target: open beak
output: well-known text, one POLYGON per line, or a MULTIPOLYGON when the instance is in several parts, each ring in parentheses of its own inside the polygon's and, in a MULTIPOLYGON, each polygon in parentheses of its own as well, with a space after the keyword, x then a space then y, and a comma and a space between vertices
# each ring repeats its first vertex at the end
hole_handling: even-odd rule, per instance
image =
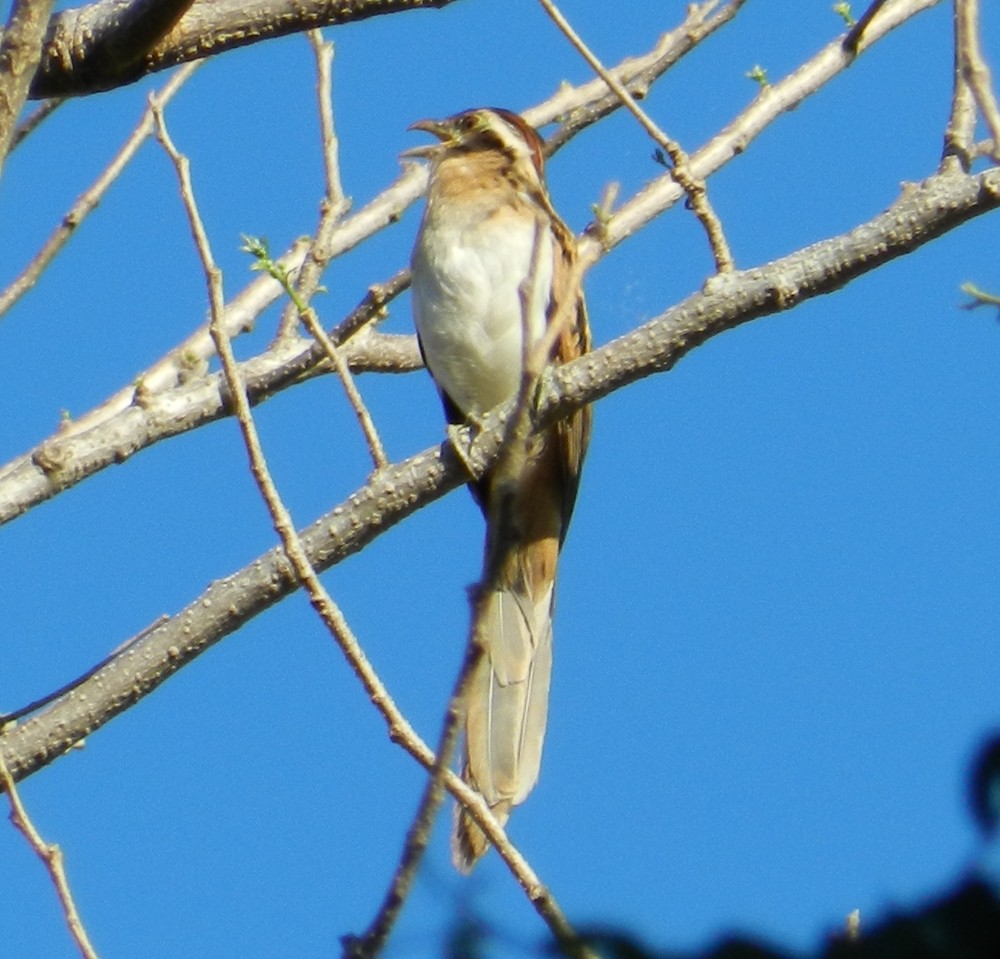
MULTIPOLYGON (((407 129, 422 131, 429 133, 444 143, 451 139, 452 132, 447 124, 442 121, 427 119, 421 119, 411 124, 407 129)), ((440 148, 440 143, 433 143, 410 148, 399 154, 403 158, 419 158, 426 159, 432 157, 440 148)))

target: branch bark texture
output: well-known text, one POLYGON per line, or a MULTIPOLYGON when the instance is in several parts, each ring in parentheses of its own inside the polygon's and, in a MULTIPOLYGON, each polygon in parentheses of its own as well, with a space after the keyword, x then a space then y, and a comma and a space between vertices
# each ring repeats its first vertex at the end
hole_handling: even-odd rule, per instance
POLYGON ((0 40, 0 172, 10 149, 17 119, 25 102, 30 85, 40 61, 44 32, 54 0, 17 0, 13 5, 7 26, 0 40))
POLYGON ((455 0, 271 0, 250 4, 235 0, 174 0, 170 3, 135 4, 134 0, 100 0, 86 7, 64 11, 52 19, 45 39, 45 55, 31 89, 32 98, 85 95, 113 89, 182 63, 207 58, 235 48, 294 33, 416 9, 443 7, 455 0), (136 17, 132 7, 166 8, 166 14, 184 13, 165 35, 160 31, 151 43, 153 11, 145 11, 145 18, 136 17))

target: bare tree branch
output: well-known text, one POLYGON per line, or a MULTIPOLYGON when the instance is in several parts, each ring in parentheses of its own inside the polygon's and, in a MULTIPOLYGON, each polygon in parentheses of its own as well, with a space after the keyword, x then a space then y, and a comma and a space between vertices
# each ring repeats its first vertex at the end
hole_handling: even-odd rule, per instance
MULTIPOLYGON (((1000 169, 977 174, 934 174, 921 184, 910 186, 888 210, 852 230, 760 267, 712 277, 701 291, 636 330, 570 364, 546 373, 535 419, 536 428, 639 379, 671 368, 681 357, 712 336, 760 317, 788 309, 808 299, 830 292, 974 218, 1000 207, 1000 169)), ((152 629, 65 696, 24 723, 5 730, 0 740, 15 780, 26 777, 70 749, 77 742, 143 697, 198 655, 291 592, 298 583, 281 549, 275 549, 215 584, 182 611, 152 629)), ((469 442, 459 458, 448 444, 425 451, 375 474, 351 496, 302 532, 302 542, 312 566, 320 572, 362 549, 378 535, 467 480, 469 463, 481 474, 498 453, 505 409, 488 415, 480 432, 457 430, 454 439, 469 442)))
POLYGON ((68 929, 81 955, 86 959, 98 959, 98 955, 94 949, 80 917, 66 876, 64 860, 60 846, 45 842, 27 813, 5 761, 2 750, 0 750, 0 783, 7 794, 11 808, 10 818, 13 824, 22 834, 44 865, 56 890, 68 929))
MULTIPOLYGON (((445 782, 460 730, 462 702, 467 681, 482 654, 482 646, 470 641, 451 694, 440 732, 436 757, 413 819, 405 837, 400 859, 383 900, 369 926, 361 936, 344 936, 344 959, 372 959, 383 950, 413 886, 417 871, 428 844, 434 820, 444 798, 445 782)), ((497 822, 496 828, 503 830, 497 822)))
POLYGON ((971 298, 969 302, 963 305, 963 309, 975 309, 982 306, 988 306, 1000 310, 1000 296, 981 289, 976 284, 969 282, 961 284, 960 290, 971 298))
MULTIPOLYGON (((834 41, 779 82, 768 85, 738 117, 690 157, 690 168, 693 176, 703 180, 741 152, 772 122, 783 113, 792 110, 836 75, 856 63, 856 55, 846 52, 842 41, 834 41)), ((645 226, 649 221, 678 200, 683 194, 682 188, 667 174, 652 182, 631 200, 616 210, 614 217, 589 230, 580 247, 582 261, 588 266, 602 256, 604 248, 615 244, 645 226)), ((915 15, 936 5, 941 0, 897 0, 883 9, 871 20, 859 45, 859 52, 865 50, 915 15)))
POLYGON ((992 158, 1000 163, 1000 106, 993 88, 991 74, 983 56, 979 40, 979 0, 956 0, 955 14, 956 20, 956 59, 960 66, 963 77, 973 95, 991 135, 993 143, 992 158))
MULTIPOLYGON (((229 414, 228 398, 219 373, 186 381, 182 373, 188 363, 183 354, 163 362, 164 376, 178 375, 178 386, 162 392, 147 393, 142 387, 144 381, 117 394, 113 405, 122 407, 87 430, 56 434, 0 470, 0 522, 10 520, 104 468, 122 462, 150 444, 191 430, 229 414)), ((321 344, 296 342, 277 344, 261 357, 246 362, 242 368, 253 402, 260 403, 289 385, 330 371, 324 363, 321 344)), ((365 329, 341 349, 352 371, 402 372, 423 367, 413 336, 379 334, 365 329)), ((383 294, 376 288, 375 295, 368 294, 349 318, 378 313, 383 294)), ((282 287, 268 276, 266 286, 254 286, 252 293, 277 299, 282 287)), ((330 338, 338 342, 335 330, 330 338)), ((234 321, 243 314, 235 312, 234 321)))
MULTIPOLYGON (((89 188, 79 197, 41 248, 24 269, 0 294, 0 317, 10 309, 34 284, 88 215, 98 206, 112 184, 135 155, 153 130, 151 107, 147 109, 137 126, 108 165, 89 188)), ((169 102, 200 64, 190 64, 178 71, 156 96, 161 105, 169 102)), ((57 106, 64 100, 53 100, 48 102, 57 106)))
POLYGON ((192 4, 192 0, 110 0, 104 6, 104 16, 101 20, 99 31, 86 39, 91 44, 90 61, 79 65, 86 74, 97 64, 101 71, 119 75, 140 63, 153 47, 182 17, 192 4))
POLYGON ((868 40, 864 35, 869 25, 882 8, 887 4, 888 0, 873 0, 862 16, 858 19, 845 36, 843 42, 844 49, 852 55, 857 54, 860 48, 863 39, 868 40))
MULTIPOLYGON (((246 238, 245 250, 257 258, 257 266, 279 281, 290 299, 296 319, 301 321, 312 336, 322 348, 325 355, 341 380, 345 393, 365 438, 375 469, 383 468, 389 464, 384 448, 373 420, 358 390, 347 361, 332 338, 327 335, 314 309, 306 304, 302 296, 292 284, 288 275, 279 264, 272 261, 265 242, 255 238, 246 238)), ((231 395, 232 388, 227 374, 227 386, 231 395)), ((245 389, 241 382, 241 390, 245 389)))
MULTIPOLYGON (((352 204, 344 193, 339 166, 339 143, 335 131, 332 97, 332 69, 334 54, 334 44, 323 41, 320 31, 314 30, 307 34, 314 53, 317 70, 317 94, 326 190, 320 205, 321 219, 306 254, 296 285, 296 291, 305 303, 309 302, 319 286, 319 282, 330 259, 327 249, 330 245, 336 228, 352 204)), ((295 329, 299 317, 293 303, 289 303, 282 316, 279 335, 283 335, 295 329)))
POLYGON ((710 203, 704 181, 691 176, 688 155, 677 142, 668 137, 638 104, 625 85, 609 72, 577 33, 552 0, 539 0, 540 4, 574 47, 635 117, 643 128, 668 154, 672 163, 671 175, 688 196, 691 208, 702 224, 708 237, 718 273, 733 270, 733 260, 721 223, 710 203))
POLYGON ((27 97, 29 88, 41 58, 44 32, 54 0, 14 0, 6 28, 0 38, 0 172, 2 172, 5 159, 11 147, 16 122, 27 97))
MULTIPOLYGON (((731 0, 719 9, 719 0, 689 6, 687 18, 681 25, 663 36, 654 50, 642 57, 630 58, 610 71, 636 99, 644 98, 654 82, 687 53, 734 17, 747 0, 731 0)), ((604 80, 596 79, 591 83, 567 92, 566 104, 562 103, 558 95, 549 102, 552 112, 537 115, 535 110, 526 110, 524 116, 531 124, 540 125, 559 118, 562 125, 546 142, 546 154, 551 155, 578 132, 619 108, 623 102, 617 94, 609 90, 604 80), (579 103, 579 94, 589 91, 583 103, 579 103)))
POLYGON ((42 102, 31 114, 18 124, 14 131, 10 148, 11 152, 26 140, 28 136, 36 130, 46 118, 52 114, 59 106, 66 102, 66 98, 52 98, 42 102))
POLYGON ((322 0, 272 0, 248 5, 240 0, 175 0, 171 4, 152 0, 140 6, 191 7, 159 42, 143 50, 141 38, 122 11, 138 5, 130 0, 99 0, 86 7, 62 12, 52 19, 45 40, 45 55, 30 93, 33 98, 82 95, 113 89, 181 63, 208 58, 239 47, 314 28, 336 25, 403 11, 443 7, 455 0, 340 0, 336 5, 322 0))
POLYGON ((956 165, 966 172, 971 168, 975 146, 976 112, 975 98, 965 76, 962 34, 964 27, 957 5, 953 14, 954 41, 953 46, 953 89, 950 114, 945 130, 941 169, 947 169, 956 165))

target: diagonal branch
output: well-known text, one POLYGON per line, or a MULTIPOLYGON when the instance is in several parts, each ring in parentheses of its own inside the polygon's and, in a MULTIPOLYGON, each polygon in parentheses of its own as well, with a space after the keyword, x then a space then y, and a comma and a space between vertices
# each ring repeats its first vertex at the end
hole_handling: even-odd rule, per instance
MULTIPOLYGON (((89 188, 81 194, 38 252, 19 275, 0 294, 0 317, 6 312, 32 287, 88 215, 96 208, 119 175, 153 131, 152 109, 148 106, 137 126, 108 165, 89 188)), ((167 104, 197 68, 199 64, 191 64, 178 71, 156 96, 159 103, 167 104)), ((52 109, 65 101, 51 100, 52 109)))
POLYGON ((0 783, 7 794, 11 808, 10 818, 13 824, 22 834, 44 865, 56 890, 68 929, 83 959, 98 959, 78 912, 66 874, 63 854, 59 846, 44 841, 26 810, 0 750, 0 783))
POLYGON ((12 138, 10 152, 15 149, 22 143, 57 109, 66 102, 65 98, 52 98, 44 101, 23 120, 15 128, 12 138))
MULTIPOLYGON (((652 84, 686 54, 736 15, 747 0, 730 0, 720 8, 718 0, 690 5, 685 22, 662 36, 655 49, 644 57, 630 58, 611 70, 612 75, 623 84, 634 98, 641 99, 647 95, 652 84)), ((581 130, 622 107, 622 99, 608 88, 604 80, 596 78, 577 91, 592 89, 593 93, 583 105, 568 102, 563 106, 556 95, 553 112, 536 115, 536 109, 525 111, 525 118, 535 126, 558 119, 561 126, 546 142, 546 156, 550 155, 581 130)))
POLYGON ((873 0, 869 6, 844 37, 843 44, 844 49, 852 55, 857 54, 863 41, 867 41, 866 31, 869 25, 889 0, 873 0))
MULTIPOLYGON (((323 272, 330 261, 327 251, 339 223, 350 208, 351 203, 344 193, 339 164, 339 143, 335 130, 332 97, 332 71, 334 48, 333 43, 323 41, 320 31, 312 30, 307 35, 313 49, 317 71, 317 96, 326 189, 320 204, 321 218, 302 265, 296 285, 296 292, 307 304, 318 289, 323 272)), ((282 315, 279 335, 285 335, 296 328, 299 316, 291 302, 282 315)))
POLYGON ((374 959, 384 948, 412 889, 418 868, 429 842, 432 827, 444 797, 446 780, 460 729, 462 701, 467 681, 483 651, 477 643, 469 642, 444 715, 434 762, 413 819, 407 831, 399 861, 378 911, 361 936, 350 935, 343 937, 344 959, 374 959))
MULTIPOLYGON (((536 421, 538 428, 641 378, 670 369, 691 350, 713 336, 754 319, 788 309, 808 299, 826 294, 980 215, 1000 208, 1000 169, 977 174, 934 174, 921 184, 909 187, 888 210, 849 232, 821 242, 766 265, 712 278, 703 289, 658 317, 582 359, 545 373, 536 421)), ((15 780, 32 774, 139 700, 211 646, 293 591, 298 583, 281 549, 274 549, 212 586, 185 609, 147 632, 73 690, 24 723, 5 730, 0 740, 15 780)), ((497 410, 485 418, 482 430, 474 435, 466 427, 453 435, 469 444, 458 457, 448 444, 429 449, 374 474, 362 487, 300 534, 309 562, 320 572, 359 551, 388 528, 467 481, 470 465, 480 476, 499 452, 505 410, 497 410)))
POLYGON ((705 229, 714 256, 717 273, 727 272, 733 269, 733 259, 720 221, 709 201, 704 181, 691 175, 689 157, 679 143, 668 137, 639 105, 626 86, 608 71, 573 28, 552 0, 539 0, 540 4, 569 41, 607 85, 655 142, 669 155, 672 164, 671 175, 687 195, 692 209, 705 229))
MULTIPOLYGON (((281 283, 290 300, 293 315, 297 322, 301 321, 313 338, 321 345, 327 358, 339 376, 346 395, 364 436, 376 470, 388 465, 388 459, 371 415, 358 390, 347 361, 332 338, 325 331, 316 312, 292 284, 288 274, 272 260, 265 241, 258 238, 245 237, 244 249, 256 258, 255 268, 265 271, 281 283)), ((227 373, 227 391, 232 394, 231 378, 227 373)), ((240 369, 234 358, 233 362, 237 374, 240 369)), ((246 393, 246 388, 241 379, 241 392, 246 393)))
MULTIPOLYGON (((777 117, 792 110, 836 76, 856 62, 857 54, 846 52, 840 39, 829 44, 818 53, 780 81, 761 90, 751 104, 720 132, 690 157, 690 171, 696 178, 705 179, 743 151, 777 117)), ((683 196, 683 190, 668 173, 649 184, 634 197, 616 210, 615 216, 587 229, 588 236, 580 243, 581 258, 586 267, 600 259, 605 248, 618 243, 640 229, 683 196)), ((938 4, 941 0, 897 0, 881 10, 868 24, 859 48, 859 53, 867 49, 914 16, 938 4)))

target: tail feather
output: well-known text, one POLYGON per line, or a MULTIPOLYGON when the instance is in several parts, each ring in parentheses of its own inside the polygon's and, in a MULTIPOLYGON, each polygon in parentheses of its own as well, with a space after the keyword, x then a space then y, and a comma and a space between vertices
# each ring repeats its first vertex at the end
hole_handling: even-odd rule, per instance
MULTIPOLYGON (((464 810, 461 806, 456 805, 452 843, 452 856, 454 865, 460 872, 468 874, 479 859, 488 851, 490 844, 485 834, 476 823, 464 810)), ((491 806, 492 813, 503 826, 509 818, 511 808, 510 803, 499 803, 491 806)), ((474 786, 469 777, 469 772, 466 767, 463 771, 463 778, 474 786)))
MULTIPOLYGON (((492 593, 485 604, 481 625, 485 650, 469 683, 466 702, 466 722, 464 779, 482 794, 498 818, 505 823, 512 806, 522 803, 537 781, 545 732, 552 663, 552 618, 554 591, 552 578, 546 577, 533 598, 523 578, 492 593)), ((466 872, 489 847, 485 837, 468 815, 459 809, 452 851, 457 866, 466 872)))

